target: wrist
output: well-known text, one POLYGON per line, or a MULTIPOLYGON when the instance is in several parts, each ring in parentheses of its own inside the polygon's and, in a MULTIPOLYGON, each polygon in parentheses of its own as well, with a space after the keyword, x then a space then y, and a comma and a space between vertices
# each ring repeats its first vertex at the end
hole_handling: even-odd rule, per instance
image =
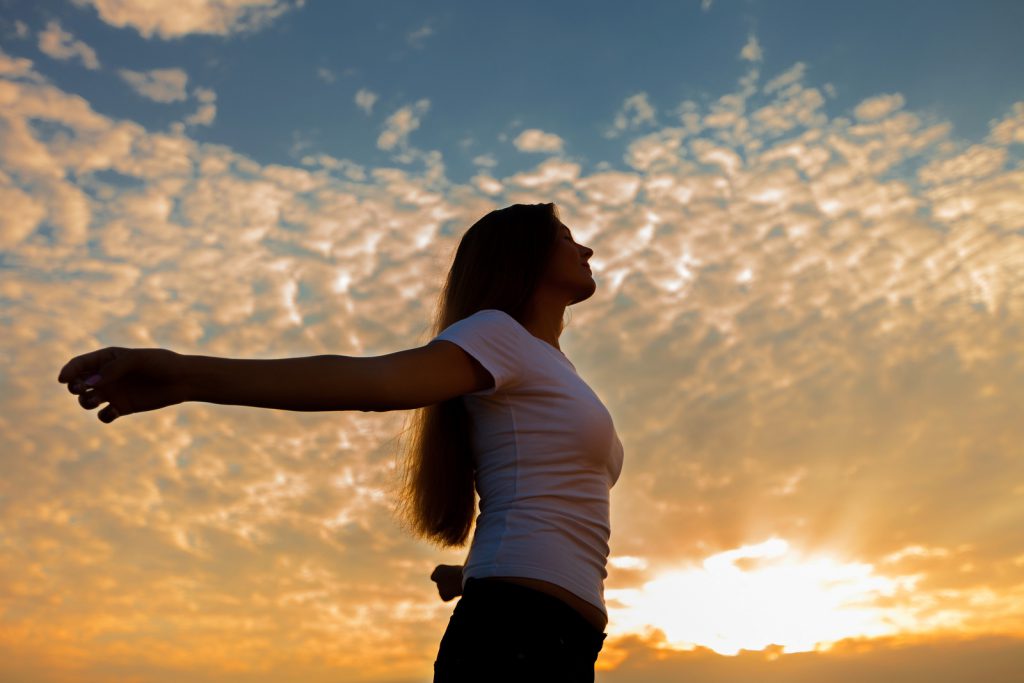
POLYGON ((182 354, 173 351, 174 355, 173 362, 176 368, 176 373, 183 402, 188 401, 202 401, 204 383, 201 356, 182 354))

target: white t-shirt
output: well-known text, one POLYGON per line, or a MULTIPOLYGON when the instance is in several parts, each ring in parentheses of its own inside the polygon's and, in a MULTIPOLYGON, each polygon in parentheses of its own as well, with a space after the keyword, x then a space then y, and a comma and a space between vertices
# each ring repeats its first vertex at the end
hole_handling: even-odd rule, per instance
POLYGON ((609 412, 560 350, 536 337, 506 312, 486 308, 448 327, 433 339, 453 342, 477 359, 492 375, 496 386, 462 396, 471 420, 471 442, 476 470, 475 483, 480 499, 480 512, 463 574, 464 579, 497 576, 514 576, 545 580, 562 587, 607 613, 603 590, 609 546, 609 494, 621 471, 624 453, 609 412))

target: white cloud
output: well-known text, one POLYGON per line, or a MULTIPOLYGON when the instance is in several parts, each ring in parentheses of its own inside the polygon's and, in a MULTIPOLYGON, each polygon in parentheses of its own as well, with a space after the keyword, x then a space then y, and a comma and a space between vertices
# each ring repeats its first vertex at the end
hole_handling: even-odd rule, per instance
POLYGON ((876 120, 889 115, 895 111, 902 108, 904 104, 904 98, 899 93, 888 95, 880 95, 872 97, 858 104, 854 110, 854 114, 859 120, 866 121, 876 120))
POLYGON ((974 145, 966 150, 949 158, 939 158, 921 167, 918 172, 918 177, 924 184, 950 183, 957 180, 973 178, 978 179, 984 178, 1003 170, 1008 156, 1007 149, 999 147, 990 147, 982 145, 974 145))
POLYGON ((208 126, 213 124, 217 112, 216 101, 216 94, 212 89, 201 87, 195 88, 194 95, 199 103, 198 109, 192 114, 185 118, 185 123, 192 125, 203 125, 208 126))
POLYGON ((557 152, 562 150, 564 146, 564 142, 562 138, 557 135, 551 133, 547 133, 538 129, 528 129, 521 132, 512 142, 519 151, 528 152, 557 152))
POLYGON ((815 88, 806 88, 801 85, 805 70, 805 64, 798 63, 768 82, 761 91, 767 94, 774 94, 775 98, 772 102, 751 113, 751 133, 757 136, 765 134, 777 134, 790 130, 799 125, 807 127, 823 127, 827 120, 823 107, 825 100, 823 95, 815 88))
POLYGON ((330 84, 336 82, 336 75, 329 69, 325 67, 319 67, 316 72, 317 77, 324 82, 330 84))
POLYGON ((646 93, 642 92, 629 97, 624 101, 620 110, 615 116, 612 127, 605 131, 604 137, 609 138, 617 137, 627 130, 633 130, 644 124, 654 124, 656 119, 656 111, 649 101, 646 93))
POLYGON ((419 127, 421 118, 429 109, 431 102, 427 99, 421 99, 411 106, 402 107, 392 114, 385 122, 384 130, 379 137, 377 143, 378 148, 384 150, 390 150, 397 146, 406 144, 409 133, 419 127))
POLYGON ((471 181, 478 190, 486 195, 495 196, 504 191, 504 185, 489 175, 483 174, 479 174, 472 177, 471 181))
POLYGON ((766 83, 762 90, 763 94, 771 94, 784 89, 788 86, 797 84, 804 79, 806 72, 806 64, 802 62, 797 62, 791 67, 776 77, 766 83))
POLYGON ((991 137, 995 143, 1005 145, 1016 143, 1024 143, 1024 101, 1019 101, 1013 104, 1013 111, 1002 120, 990 122, 991 130, 991 137))
POLYGON ((659 131, 635 139, 628 144, 624 159, 630 167, 637 170, 651 172, 676 168, 680 163, 683 150, 683 141, 687 135, 687 131, 682 128, 664 128, 659 131))
POLYGON ((573 183, 579 179, 581 166, 577 163, 560 160, 556 158, 550 158, 538 165, 532 170, 519 173, 504 179, 505 183, 529 189, 537 193, 547 193, 554 192, 560 186, 573 183))
POLYGON ((118 73, 137 93, 149 99, 159 102, 166 103, 184 100, 188 97, 186 90, 188 79, 186 72, 178 68, 166 68, 140 72, 133 71, 126 69, 120 69, 118 73))
POLYGON ((329 155, 323 154, 309 155, 304 156, 300 159, 300 163, 305 166, 310 166, 319 167, 332 172, 339 172, 349 179, 358 182, 366 180, 366 175, 365 168, 361 165, 346 159, 338 159, 329 155))
POLYGON ((485 168, 492 168, 496 166, 498 162, 496 158, 493 154, 484 154, 473 158, 472 163, 477 166, 485 168))
POLYGON ((424 25, 424 26, 410 33, 407 37, 407 42, 413 47, 418 49, 423 47, 423 41, 434 33, 433 29, 428 25, 424 25))
POLYGON ((21 242, 33 232, 46 214, 46 209, 40 201, 17 187, 0 185, 0 206, 5 207, 0 213, 0 249, 11 249, 21 242))
MULTIPOLYGON (((169 103, 188 100, 188 76, 184 70, 177 68, 169 68, 139 72, 123 69, 119 70, 120 76, 140 95, 157 102, 169 103)), ((191 94, 198 104, 196 111, 185 117, 184 124, 211 126, 216 116, 216 93, 212 89, 200 86, 193 89, 191 94)), ((174 125, 181 127, 180 123, 174 125)))
POLYGON ((5 53, 0 48, 0 76, 10 79, 22 79, 40 82, 44 80, 42 76, 33 69, 33 62, 27 58, 17 57, 13 57, 5 53))
POLYGON ((75 39, 73 35, 63 30, 58 21, 52 20, 47 23, 46 28, 38 34, 38 46, 41 51, 51 57, 60 60, 77 59, 88 69, 95 70, 100 68, 100 63, 94 50, 82 41, 75 39))
POLYGON ((366 89, 359 89, 355 96, 355 102, 361 109, 365 111, 368 115, 372 113, 372 109, 378 98, 378 95, 366 89))
POLYGON ((304 4, 304 0, 182 0, 174 2, 155 2, 151 0, 71 0, 79 6, 92 6, 103 21, 119 28, 129 27, 134 29, 147 39, 155 35, 166 40, 178 38, 191 34, 204 34, 227 35, 232 33, 259 30, 287 11, 304 4))
POLYGON ((740 58, 752 62, 758 62, 762 61, 763 55, 758 40, 754 34, 749 34, 747 43, 741 48, 740 58))
POLYGON ((593 202, 597 205, 608 207, 621 207, 636 200, 638 192, 641 186, 641 175, 612 171, 589 175, 591 176, 580 179, 577 185, 589 201, 593 202))

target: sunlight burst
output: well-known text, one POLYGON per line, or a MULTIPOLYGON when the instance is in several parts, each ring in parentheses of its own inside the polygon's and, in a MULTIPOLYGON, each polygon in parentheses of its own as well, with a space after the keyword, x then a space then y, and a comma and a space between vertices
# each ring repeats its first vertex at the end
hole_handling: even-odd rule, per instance
POLYGON ((826 649, 840 639, 859 636, 876 637, 898 632, 901 618, 874 604, 878 598, 890 596, 900 589, 913 589, 914 577, 889 578, 876 575, 872 564, 841 563, 827 557, 805 558, 793 554, 787 541, 778 538, 709 556, 700 567, 667 572, 644 584, 641 589, 608 589, 611 624, 617 635, 660 629, 665 635, 667 648, 684 649, 703 646, 725 655, 735 655, 741 650, 762 650, 771 645, 780 646, 783 653, 826 649))

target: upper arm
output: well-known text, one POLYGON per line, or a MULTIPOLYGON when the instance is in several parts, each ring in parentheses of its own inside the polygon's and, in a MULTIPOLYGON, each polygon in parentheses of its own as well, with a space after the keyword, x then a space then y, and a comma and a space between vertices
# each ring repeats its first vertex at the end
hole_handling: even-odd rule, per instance
POLYGON ((375 388, 377 411, 413 409, 436 404, 466 394, 483 390, 495 386, 494 378, 481 363, 455 343, 444 340, 435 340, 427 345, 374 358, 376 374, 375 388))

